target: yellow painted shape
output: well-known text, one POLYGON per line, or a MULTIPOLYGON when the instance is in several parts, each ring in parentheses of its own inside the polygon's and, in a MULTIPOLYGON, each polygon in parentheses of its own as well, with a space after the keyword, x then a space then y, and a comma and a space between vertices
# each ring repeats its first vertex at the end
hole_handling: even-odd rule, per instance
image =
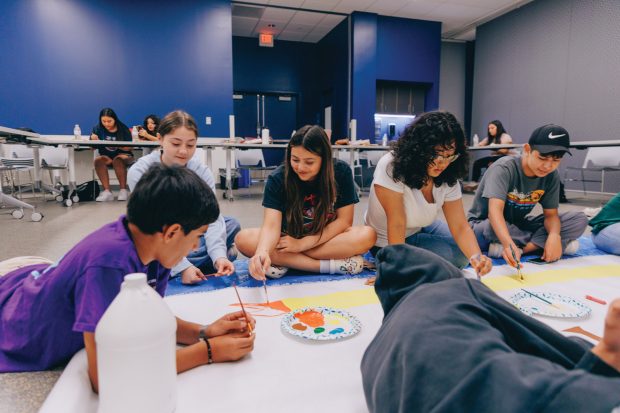
POLYGON ((321 295, 287 298, 281 300, 292 310, 299 308, 310 306, 318 306, 342 308, 347 308, 371 304, 380 303, 373 287, 367 287, 362 289, 332 293, 321 295))
POLYGON ((538 286, 551 283, 570 281, 580 279, 593 279, 609 277, 620 277, 620 265, 616 264, 611 264, 607 265, 602 265, 582 266, 569 269, 559 269, 542 271, 528 274, 524 273, 525 281, 520 281, 517 274, 490 278, 483 278, 484 284, 494 291, 504 291, 527 287, 538 286))

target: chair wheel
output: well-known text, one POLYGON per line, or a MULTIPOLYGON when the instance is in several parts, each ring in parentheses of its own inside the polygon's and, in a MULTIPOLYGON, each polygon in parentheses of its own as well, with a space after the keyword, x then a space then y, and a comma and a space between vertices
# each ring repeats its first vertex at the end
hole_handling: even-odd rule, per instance
POLYGON ((37 212, 33 212, 31 215, 31 220, 34 222, 38 222, 42 220, 43 219, 43 215, 42 214, 37 212))
POLYGON ((24 217, 24 213, 23 210, 19 209, 15 209, 17 210, 12 211, 11 215, 16 219, 21 219, 24 217))
POLYGON ((77 195, 73 195, 71 198, 71 199, 73 202, 74 203, 78 203, 80 200, 79 196, 77 195))
POLYGON ((67 207, 69 207, 73 205, 73 201, 71 199, 67 199, 63 201, 63 205, 67 207))
POLYGON ((64 199, 62 195, 56 195, 55 198, 56 201, 59 202, 63 202, 64 199))

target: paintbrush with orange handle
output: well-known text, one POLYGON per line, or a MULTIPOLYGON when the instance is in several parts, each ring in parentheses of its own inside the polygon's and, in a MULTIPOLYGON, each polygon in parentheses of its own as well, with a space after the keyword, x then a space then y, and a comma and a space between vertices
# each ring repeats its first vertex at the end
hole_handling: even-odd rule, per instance
POLYGON ((232 284, 238 299, 247 324, 248 330, 251 334, 253 332, 249 319, 246 312, 239 294, 235 283, 233 282, 232 284))

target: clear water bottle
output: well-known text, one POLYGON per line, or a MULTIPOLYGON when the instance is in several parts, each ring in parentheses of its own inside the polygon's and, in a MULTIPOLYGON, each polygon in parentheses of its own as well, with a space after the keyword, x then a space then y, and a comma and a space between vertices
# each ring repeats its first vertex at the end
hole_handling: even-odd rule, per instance
POLYGON ((382 138, 382 146, 387 146, 388 141, 388 137, 387 134, 384 134, 382 138))
POLYGON ((81 139, 81 129, 79 125, 80 124, 75 124, 73 132, 74 134, 74 139, 77 140, 81 139))
POLYGON ((142 273, 127 274, 119 292, 105 312, 96 327, 95 334, 97 356, 99 391, 99 406, 98 413, 121 412, 171 413, 175 410, 177 390, 176 365, 176 319, 159 294, 147 284, 146 275, 142 273))
POLYGON ((474 134, 472 141, 473 146, 478 146, 479 144, 479 138, 477 134, 474 134))
POLYGON ((139 134, 138 127, 136 126, 133 126, 131 133, 133 142, 134 141, 138 141, 139 139, 139 134))

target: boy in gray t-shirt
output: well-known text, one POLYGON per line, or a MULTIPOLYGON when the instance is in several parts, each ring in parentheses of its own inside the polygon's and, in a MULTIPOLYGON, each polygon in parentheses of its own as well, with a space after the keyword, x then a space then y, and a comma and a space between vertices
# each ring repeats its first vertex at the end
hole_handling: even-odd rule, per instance
POLYGON ((568 132, 560 126, 549 124, 537 128, 523 148, 523 154, 519 156, 501 158, 487 170, 476 192, 473 204, 468 214, 468 219, 478 239, 478 243, 483 250, 488 246, 488 255, 492 257, 503 257, 510 265, 517 266, 512 251, 519 262, 521 254, 542 250, 542 258, 548 262, 556 261, 564 254, 574 254, 579 246, 577 239, 585 230, 588 223, 587 218, 582 212, 568 212, 558 214, 560 179, 557 171, 564 153, 570 153, 569 147, 570 142, 568 132), (528 215, 538 202, 543 209, 543 215, 533 216, 528 215))

